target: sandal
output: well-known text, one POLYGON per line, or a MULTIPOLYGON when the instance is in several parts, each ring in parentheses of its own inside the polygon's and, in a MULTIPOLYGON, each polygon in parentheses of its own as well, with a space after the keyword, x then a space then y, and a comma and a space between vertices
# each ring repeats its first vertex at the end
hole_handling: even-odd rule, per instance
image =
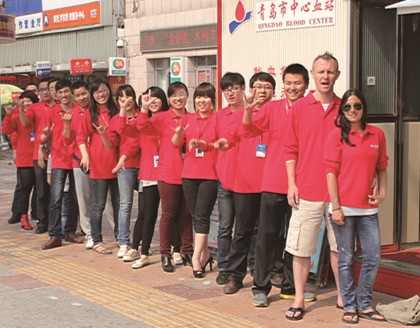
POLYGON ((297 321, 303 319, 304 314, 304 310, 303 309, 299 307, 299 308, 290 307, 287 311, 292 313, 292 316, 285 315, 286 319, 293 321, 297 321), (295 316, 296 313, 299 313, 299 315, 295 316))
POLYGON ((374 321, 385 322, 386 320, 383 315, 381 315, 378 311, 374 310, 367 312, 363 312, 359 311, 359 317, 366 319, 372 320, 374 321), (383 318, 376 318, 373 316, 379 316, 383 318))
POLYGON ((342 317, 342 322, 346 323, 347 324, 358 324, 359 322, 359 317, 357 312, 353 312, 345 311, 342 317), (350 317, 350 321, 349 319, 345 319, 345 317, 350 317))
POLYGON ((93 246, 93 250, 98 253, 101 254, 105 255, 112 254, 112 251, 109 249, 105 247, 103 243, 98 243, 93 246))

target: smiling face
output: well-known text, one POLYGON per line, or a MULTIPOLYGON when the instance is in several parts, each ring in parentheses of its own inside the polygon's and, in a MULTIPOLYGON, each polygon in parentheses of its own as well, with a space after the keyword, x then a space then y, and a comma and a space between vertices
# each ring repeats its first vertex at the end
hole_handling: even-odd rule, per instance
POLYGON ((327 95, 333 94, 334 85, 336 81, 340 75, 340 71, 338 71, 335 61, 331 59, 327 60, 320 58, 314 64, 311 73, 316 86, 316 92, 327 95))
POLYGON ((49 92, 51 96, 54 100, 55 101, 59 101, 59 98, 57 94, 55 86, 57 82, 58 81, 54 81, 54 82, 49 83, 48 88, 49 88, 49 92))
POLYGON ((132 111, 135 107, 135 102, 133 97, 129 95, 123 90, 121 95, 119 96, 117 100, 120 106, 123 104, 125 104, 126 108, 125 108, 128 112, 132 111))
POLYGON ((25 97, 24 99, 23 97, 23 107, 25 111, 29 108, 29 106, 33 104, 32 100, 29 98, 25 97))
POLYGON ((298 99, 304 96, 305 93, 308 87, 308 85, 305 81, 303 75, 299 74, 295 74, 287 73, 284 77, 284 83, 283 90, 284 88, 284 93, 289 102, 292 103, 298 99))
POLYGON ((194 99, 195 105, 195 109, 203 116, 207 116, 211 111, 213 106, 211 98, 206 96, 198 96, 194 99))
POLYGON ((56 91, 57 97, 61 104, 65 106, 71 104, 72 97, 72 93, 70 87, 65 87, 56 91))
POLYGON ((242 86, 238 84, 229 87, 222 91, 226 100, 230 106, 240 106, 243 102, 243 96, 245 88, 245 86, 242 86))
POLYGON ((90 95, 88 90, 84 87, 80 87, 80 88, 74 90, 73 93, 76 103, 78 104, 80 108, 85 109, 89 108, 90 104, 90 95))
POLYGON ((39 83, 39 93, 42 101, 49 103, 51 100, 52 99, 51 96, 48 86, 48 82, 46 81, 39 83))
POLYGON ((346 103, 343 107, 342 109, 346 118, 350 123, 353 127, 360 127, 364 109, 363 108, 362 102, 357 96, 353 95, 348 98, 348 99, 346 103))
POLYGON ((175 110, 179 112, 179 111, 183 111, 185 109, 188 98, 188 96, 187 91, 182 88, 177 88, 174 92, 169 98, 170 106, 175 110))
POLYGON ((258 107, 260 107, 271 100, 273 100, 272 99, 274 95, 273 85, 269 82, 265 81, 256 80, 250 90, 251 96, 253 97, 254 101, 258 100, 258 107))
POLYGON ((99 85, 98 90, 94 91, 93 92, 93 97, 96 103, 100 106, 106 106, 110 97, 110 91, 106 85, 102 83, 102 84, 99 85))

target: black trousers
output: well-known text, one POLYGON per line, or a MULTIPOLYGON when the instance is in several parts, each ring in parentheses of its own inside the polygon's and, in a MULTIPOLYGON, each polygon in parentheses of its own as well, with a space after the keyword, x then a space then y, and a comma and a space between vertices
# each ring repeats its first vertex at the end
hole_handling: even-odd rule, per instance
POLYGON ((38 166, 38 161, 34 159, 34 168, 36 184, 36 202, 37 216, 38 222, 37 226, 41 228, 48 228, 49 207, 50 195, 50 191, 49 186, 47 182, 47 161, 45 161, 45 168, 43 169, 38 166))
POLYGON ((292 255, 284 253, 287 228, 291 213, 286 194, 263 192, 261 198, 261 205, 259 225, 256 244, 256 258, 254 278, 254 284, 253 293, 269 293, 271 289, 270 277, 273 271, 277 272, 282 269, 284 277, 282 289, 288 290, 293 289, 292 295, 294 294, 292 261, 292 255), (283 258, 283 264, 277 260, 283 258), (282 254, 286 254, 284 258, 282 254))
POLYGON ((17 167, 18 180, 21 187, 21 190, 18 197, 18 212, 21 214, 28 214, 29 204, 31 196, 31 192, 35 187, 35 173, 33 167, 17 167))
POLYGON ((234 192, 233 196, 236 216, 234 234, 230 248, 227 270, 226 269, 229 278, 237 281, 242 281, 246 275, 247 269, 247 258, 250 246, 251 239, 255 225, 259 217, 261 194, 259 193, 238 193, 234 192))

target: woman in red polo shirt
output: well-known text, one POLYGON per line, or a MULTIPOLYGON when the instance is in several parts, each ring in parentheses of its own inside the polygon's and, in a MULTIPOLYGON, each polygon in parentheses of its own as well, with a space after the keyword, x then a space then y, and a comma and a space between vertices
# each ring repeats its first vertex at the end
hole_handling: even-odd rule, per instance
MULTIPOLYGON (((186 152, 182 174, 183 188, 193 219, 195 235, 194 253, 192 258, 193 276, 199 279, 203 278, 207 264, 210 264, 210 270, 212 270, 213 259, 208 249, 208 236, 210 228, 210 218, 217 196, 217 178, 215 166, 217 157, 217 150, 212 150, 204 153, 197 148, 189 148, 186 152)), ((174 145, 181 147, 189 144, 191 140, 200 140, 202 136, 209 124, 210 120, 214 118, 215 96, 216 92, 214 86, 209 83, 201 83, 196 89, 193 96, 195 113, 189 113, 183 117, 181 125, 175 129, 175 133, 172 139, 174 145)))
POLYGON ((112 173, 112 169, 117 165, 118 159, 118 148, 109 141, 109 137, 108 126, 112 117, 120 112, 111 97, 112 96, 110 86, 105 80, 99 79, 95 79, 90 85, 91 104, 88 112, 84 115, 76 137, 76 141, 82 154, 81 165, 85 170, 90 170, 90 181, 92 193, 91 222, 91 235, 94 243, 93 250, 101 254, 110 254, 113 252, 104 246, 102 235, 102 215, 105 207, 108 191, 110 188, 115 227, 113 231, 116 239, 118 234, 119 192, 117 177, 116 173, 112 173))
POLYGON ((382 130, 366 123, 367 111, 366 101, 362 93, 356 89, 350 89, 343 95, 338 115, 335 122, 338 127, 331 132, 324 146, 324 159, 326 164, 327 182, 331 201, 329 211, 339 251, 339 257, 338 261, 340 288, 345 312, 342 318, 343 323, 356 324, 360 317, 383 322, 385 318, 372 308, 372 293, 380 260, 380 250, 381 242, 378 218, 378 205, 384 201, 386 195, 387 181, 386 171, 388 160, 386 153, 386 140, 382 130), (353 266, 356 233, 361 244, 363 259, 357 290, 356 292, 352 264, 353 266), (371 188, 374 175, 378 176, 379 191, 375 194, 371 188))
POLYGON ((35 138, 34 127, 32 126, 25 128, 22 124, 19 117, 21 114, 26 112, 30 105, 39 101, 38 97, 31 91, 24 91, 19 97, 18 106, 13 110, 6 106, 6 115, 3 122, 2 128, 2 132, 7 135, 16 132, 16 158, 17 176, 21 185, 21 190, 19 194, 18 208, 21 215, 21 225, 24 230, 31 230, 33 229, 28 219, 28 211, 31 192, 35 185, 35 176, 32 158, 35 138))
POLYGON ((159 150, 158 173, 158 188, 162 205, 162 212, 159 229, 160 231, 160 247, 162 267, 165 272, 173 272, 173 266, 171 262, 171 237, 174 226, 177 221, 181 242, 181 248, 184 265, 187 263, 192 265, 192 255, 193 251, 192 244, 192 221, 183 192, 181 175, 183 164, 184 150, 177 147, 172 143, 172 137, 175 130, 181 123, 182 118, 187 112, 185 107, 188 99, 188 90, 185 84, 181 82, 173 82, 168 89, 168 95, 171 108, 167 111, 158 113, 150 118, 148 116, 148 112, 150 105, 157 99, 149 94, 142 98, 141 112, 138 117, 137 122, 137 128, 140 132, 158 136, 160 141, 159 150))

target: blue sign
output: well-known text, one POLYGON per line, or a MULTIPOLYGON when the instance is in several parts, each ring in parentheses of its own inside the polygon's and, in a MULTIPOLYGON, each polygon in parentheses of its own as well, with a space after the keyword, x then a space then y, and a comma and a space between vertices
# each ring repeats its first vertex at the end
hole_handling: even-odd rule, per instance
POLYGON ((51 68, 47 69, 37 69, 36 72, 36 76, 41 77, 43 77, 50 76, 52 72, 51 68))
POLYGON ((31 14, 38 13, 42 12, 42 0, 7 0, 6 8, 5 9, 5 13, 10 14, 15 16, 19 16, 31 14))

